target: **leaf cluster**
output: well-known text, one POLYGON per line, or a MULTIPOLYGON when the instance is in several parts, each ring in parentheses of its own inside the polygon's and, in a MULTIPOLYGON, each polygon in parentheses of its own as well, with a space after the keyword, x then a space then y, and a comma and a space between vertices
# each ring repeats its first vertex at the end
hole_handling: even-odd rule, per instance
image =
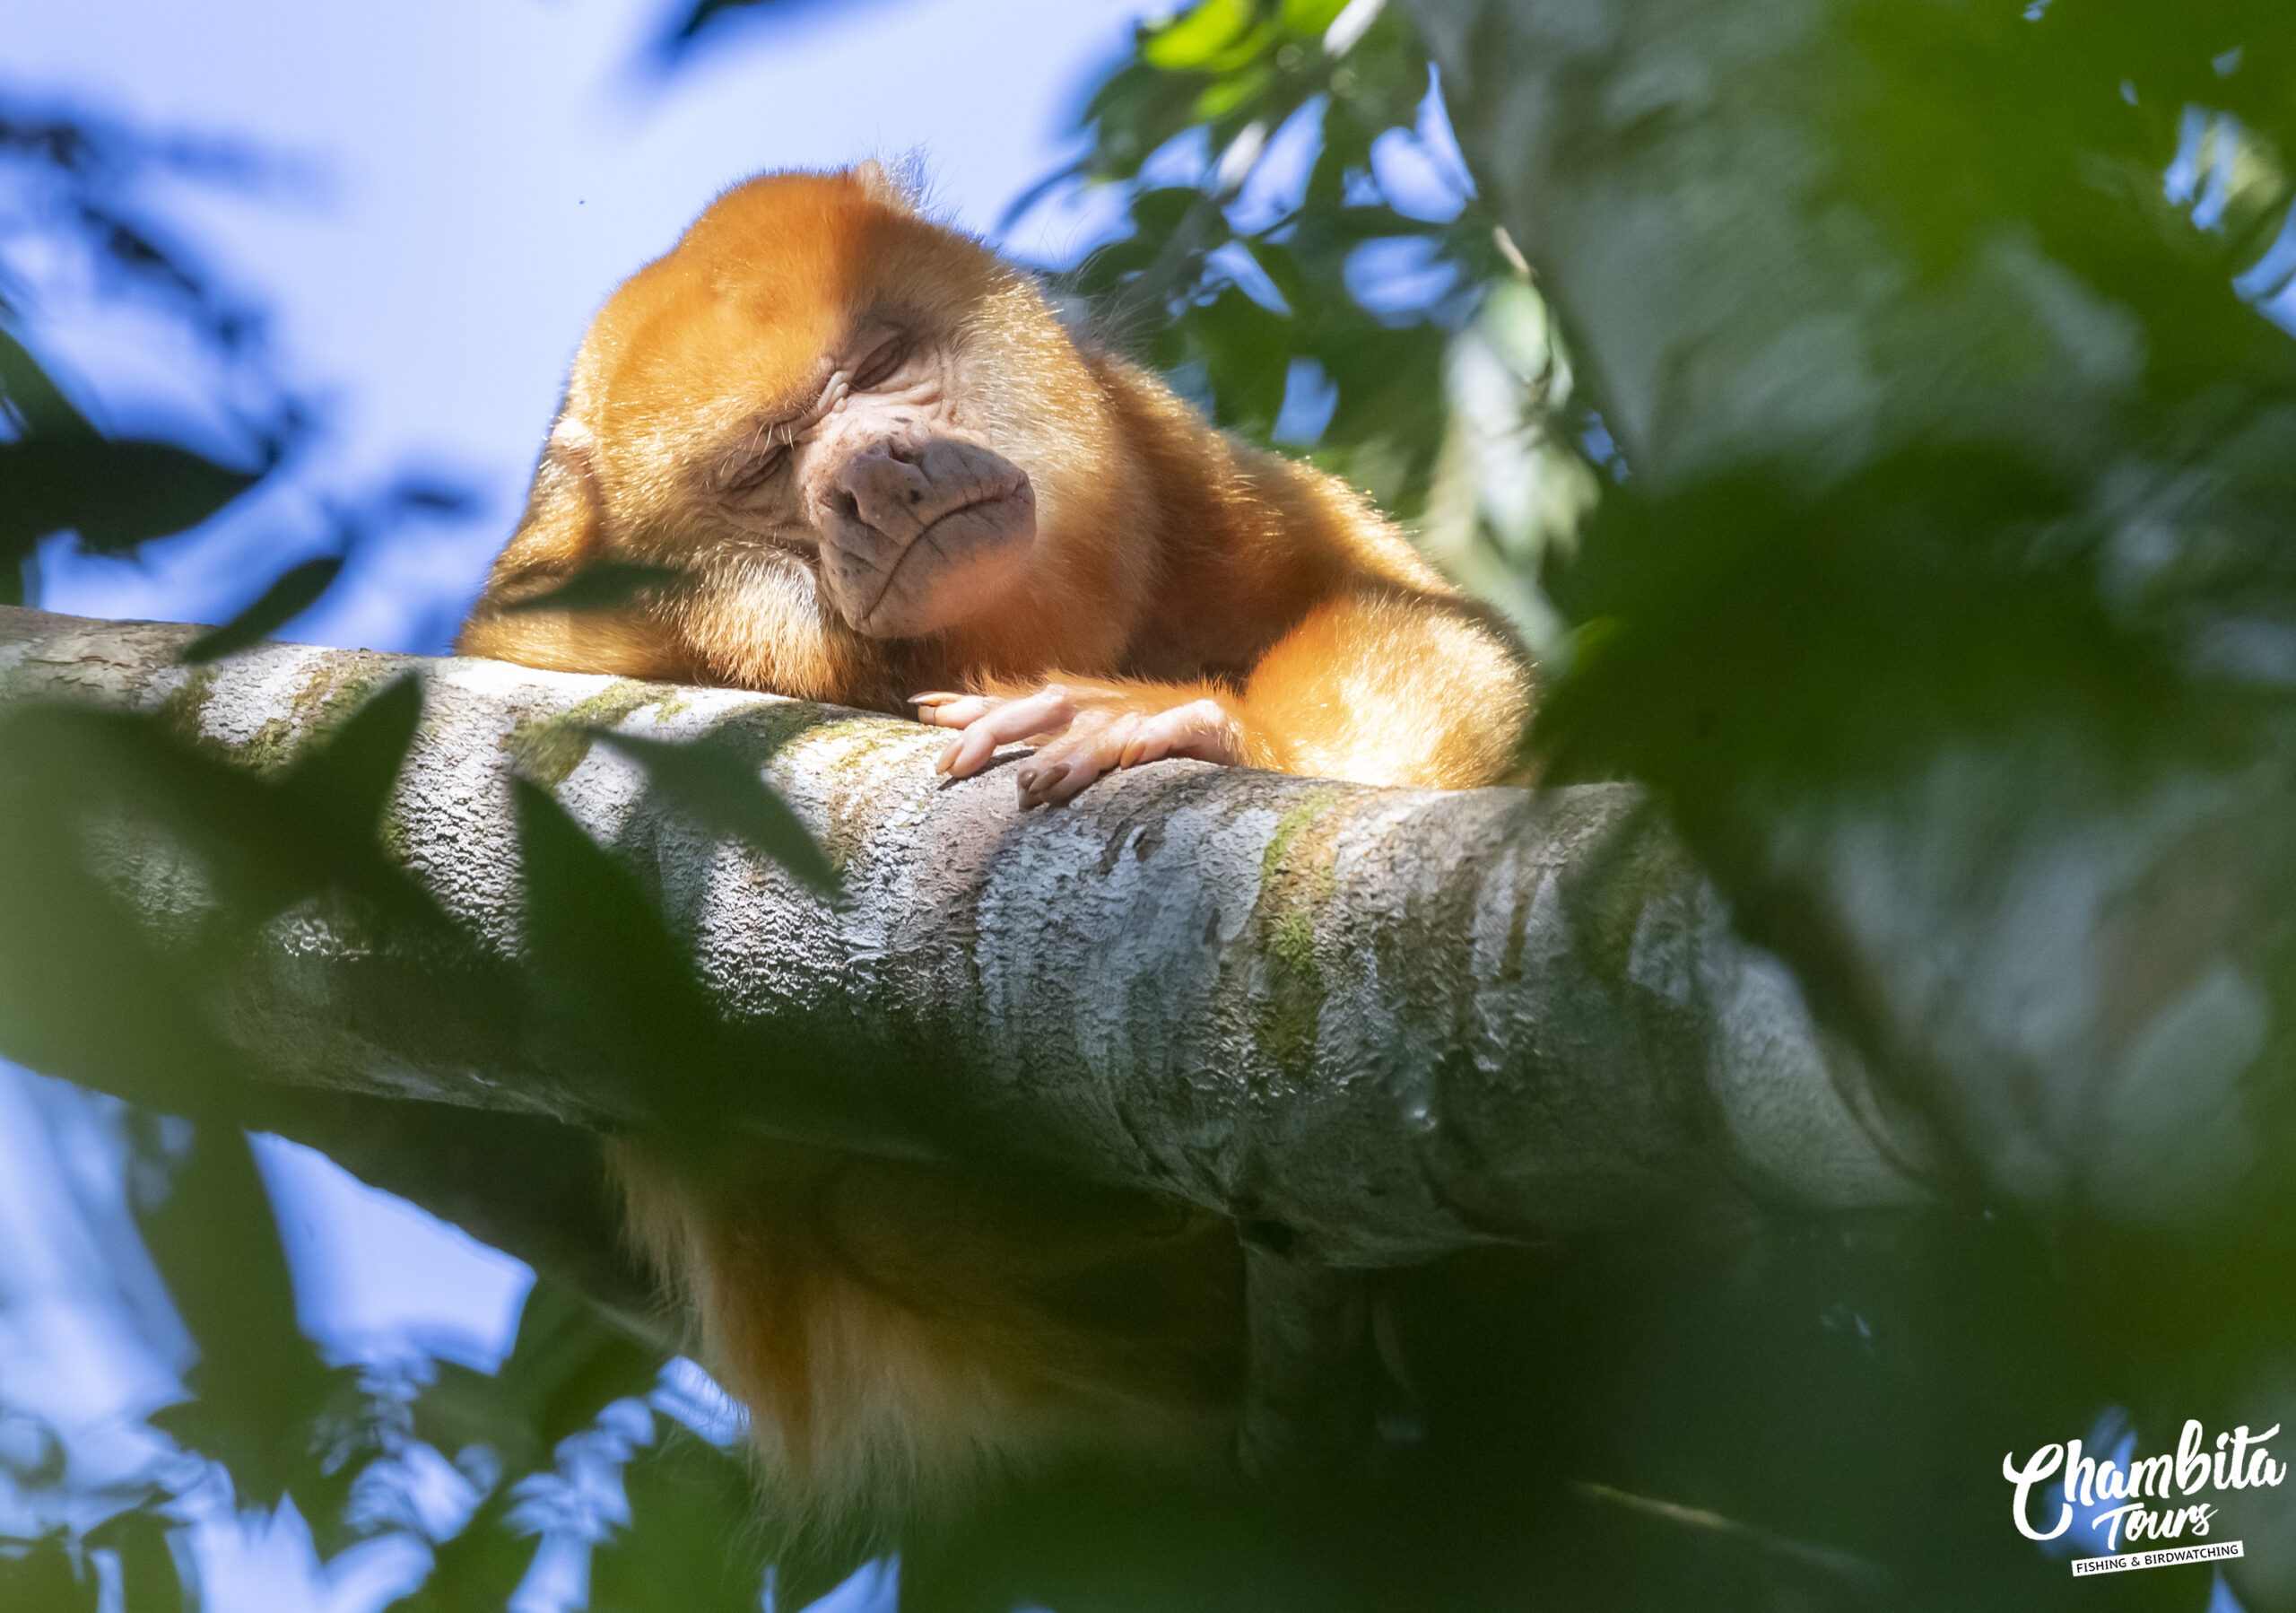
MULTIPOLYGON (((2120 754, 2256 735, 2276 684, 2202 645, 2232 617, 2277 635, 2296 623, 2286 513, 2296 473, 2283 449, 2296 410, 2296 314, 2267 310, 2296 270, 2285 153, 2296 135, 2296 32, 2283 10, 2231 3, 2174 14, 2138 6, 1827 6, 1798 66, 1823 65, 1812 89, 1681 109, 1665 159, 1793 139, 1815 153, 1812 172, 1778 184, 1774 247, 1710 265, 1716 304, 1740 307, 1743 347, 1790 327, 1796 313, 1754 276, 1802 272, 1842 338, 1759 377, 1755 352, 1723 351, 1674 408, 1622 444, 1637 474, 1546 580, 1580 630, 1584 655, 1548 711, 1548 743, 1571 772, 1619 769, 1665 783, 1692 807, 1754 778, 1883 778, 1944 741, 2043 714, 2083 727, 2120 754), (1823 256, 1852 219, 1865 234, 1836 260, 1823 256)), ((1650 159, 1622 139, 1553 148, 1552 180, 1615 205, 1650 159)), ((1710 308, 1639 306, 1638 342, 1716 353, 1710 308)), ((1584 327, 1611 319, 1596 286, 1557 283, 1551 292, 1584 327)), ((1680 68, 1683 49, 1655 35, 1635 41, 1645 73, 1680 68)), ((1734 182, 1756 188, 1766 176, 1752 160, 1734 182)))
POLYGON ((201 523, 261 481, 309 425, 304 408, 270 376, 261 315, 222 286, 156 219, 142 191, 155 177, 241 189, 271 187, 284 177, 251 152, 219 144, 161 139, 91 119, 36 116, 0 104, 0 236, 38 235, 86 265, 96 284, 114 298, 147 306, 189 333, 224 378, 218 393, 242 441, 221 454, 152 438, 117 438, 98 428, 22 341, 24 324, 39 313, 42 288, 0 262, 0 602, 23 602, 25 564, 42 537, 69 530, 84 551, 115 555, 201 523))
MULTIPOLYGON (((2045 945, 2003 929, 2014 856, 2127 836, 2167 780, 2282 778, 2291 764, 2296 485, 2296 22, 2284 8, 2231 0, 2173 13, 2139 4, 1887 6, 1833 0, 1774 36, 1729 32, 1742 5, 1700 0, 1665 28, 1627 20, 1601 66, 1498 53, 1533 81, 1551 72, 1578 134, 1522 153, 1524 236, 1631 467, 1570 553, 1551 553, 1543 582, 1575 631, 1569 669, 1547 695, 1537 736, 1553 778, 1631 776, 1657 785, 1752 932, 1792 959, 1833 1021, 1907 1083, 1961 1105, 2006 1076, 1909 1023, 1910 976, 1869 949, 1883 916, 1854 917, 1853 880, 1932 871, 1931 945, 1961 958, 2045 945), (1649 224, 1643 267, 1595 274, 1585 240, 1555 233, 1553 207, 1590 234, 1649 224), (1854 873, 1822 827, 1858 813, 1893 819, 1854 873), (1658 96, 1638 121, 1596 110, 1630 83, 1658 96)), ((2296 885, 2286 814, 2259 806, 2188 841, 2122 900, 2144 906, 2236 883, 2246 892, 2169 956, 2148 928, 2118 929, 2033 989, 2065 1024, 2082 1024, 2102 973, 2185 982, 2197 957, 2218 955, 2274 1004, 2265 1049, 2245 1079, 2259 1126, 2288 1123, 2292 955, 2275 912, 2296 885)), ((1464 100, 1468 138, 1529 82, 1493 75, 1464 100)), ((2128 1038, 2166 997, 2126 1010, 2128 1038)))
POLYGON ((1093 90, 1082 114, 1086 152, 1015 203, 1008 222, 1050 200, 1105 189, 1122 202, 1124 230, 1055 281, 1091 305, 1099 330, 1167 375, 1219 424, 1266 443, 1287 422, 1292 441, 1407 519, 1424 508, 1448 421, 1441 364, 1452 335, 1474 315, 1484 283, 1509 271, 1491 219, 1443 144, 1428 58, 1399 7, 1346 7, 1335 0, 1205 0, 1160 23, 1141 26, 1131 53, 1093 90), (1382 144, 1405 145, 1444 179, 1449 196, 1398 197, 1380 178, 1382 144), (1407 265, 1413 289, 1400 298, 1379 280, 1407 265))

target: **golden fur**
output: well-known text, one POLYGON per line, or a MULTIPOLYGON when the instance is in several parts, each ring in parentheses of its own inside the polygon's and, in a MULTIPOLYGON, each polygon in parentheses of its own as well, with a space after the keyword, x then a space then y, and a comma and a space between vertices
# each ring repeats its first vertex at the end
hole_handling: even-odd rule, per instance
MULTIPOLYGON (((494 568, 459 649, 539 667, 744 686, 898 712, 927 688, 1011 697, 1057 681, 1083 708, 1147 715, 1212 701, 1230 727, 1208 754, 1286 771, 1385 784, 1474 787, 1507 774, 1531 699, 1526 662, 1492 614, 1451 589, 1365 501, 1334 477, 1212 431, 1155 376, 1074 338, 1029 278, 976 241, 926 220, 868 164, 848 173, 766 175, 726 193, 677 245, 615 292, 584 340, 524 519, 494 568), (831 432, 917 431, 914 409, 982 465, 1017 465, 1035 500, 1024 572, 987 607, 921 634, 872 637, 824 587, 833 524, 816 519, 831 432), (505 613, 500 607, 607 559, 678 566, 685 584, 608 613, 505 613), (860 397, 865 331, 898 329, 892 404, 860 397)), ((637 1239, 694 1312, 705 1361, 750 1408, 770 1490, 798 1518, 904 1510, 1006 1466, 1093 1440, 1152 1452, 1214 1449, 1230 1431, 1240 1349, 1240 1265, 1231 1232, 1213 1219, 1139 1199, 1036 1188, 763 1144, 706 1178, 634 1143, 614 1153, 637 1239)))

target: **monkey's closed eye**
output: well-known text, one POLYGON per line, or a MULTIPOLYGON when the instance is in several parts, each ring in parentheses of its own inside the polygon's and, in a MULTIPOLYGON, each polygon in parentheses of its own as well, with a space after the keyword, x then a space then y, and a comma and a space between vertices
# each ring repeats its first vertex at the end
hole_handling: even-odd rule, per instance
POLYGON ((849 384, 853 390, 868 390, 885 382, 899 370, 908 356, 908 344, 905 338, 896 336, 878 346, 857 370, 849 384))
POLYGON ((757 458, 730 472, 724 481, 725 491, 732 493, 744 494, 756 491, 780 471, 789 458, 789 449, 785 443, 773 448, 757 458))

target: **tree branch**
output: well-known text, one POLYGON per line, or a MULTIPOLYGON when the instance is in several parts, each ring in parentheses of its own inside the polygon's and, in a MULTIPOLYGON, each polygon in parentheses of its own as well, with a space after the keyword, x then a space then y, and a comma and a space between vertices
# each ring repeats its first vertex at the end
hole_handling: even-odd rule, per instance
MULTIPOLYGON (((204 1015, 254 1081, 536 1115, 591 1129, 691 1119, 882 1149, 1026 1163, 1179 1196, 1238 1217, 1258 1246, 1309 1266, 1405 1263, 1467 1244, 1633 1219, 1737 1190, 1824 1208, 1905 1203, 1922 1197, 1919 1127, 1883 1107, 1859 1066, 1818 1035, 1784 968, 1734 937, 1720 902, 1631 787, 1442 793, 1380 789, 1174 762, 1109 778, 1069 808, 1022 815, 1003 772, 952 784, 931 771, 940 737, 914 724, 748 693, 660 686, 483 663, 273 645, 196 672, 176 659, 195 630, 0 610, 0 705, 54 697, 156 712, 254 767, 276 769, 395 675, 422 676, 426 715, 388 809, 385 841, 472 937, 485 965, 517 969, 529 948, 519 828, 513 775, 539 782, 653 894, 692 953, 699 995, 586 980, 580 995, 674 1001, 663 1021, 719 1020, 671 1059, 502 1019, 499 998, 314 911, 265 926, 204 1015), (715 731, 746 746, 842 868, 845 896, 827 905, 778 868, 707 835, 654 799, 640 768, 589 736, 597 724, 674 739, 715 731)), ((157 937, 180 920, 186 881, 144 877, 135 887, 140 921, 157 937)))

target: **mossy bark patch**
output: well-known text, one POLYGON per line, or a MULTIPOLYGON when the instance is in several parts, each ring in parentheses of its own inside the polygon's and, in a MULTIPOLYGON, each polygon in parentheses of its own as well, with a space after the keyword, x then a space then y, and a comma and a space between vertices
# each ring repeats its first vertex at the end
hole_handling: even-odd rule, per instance
POLYGON ((832 867, 842 877, 867 846, 880 817, 887 786, 900 776, 887 774, 880 761, 890 747, 914 746, 927 734, 918 725, 894 718, 846 717, 826 721, 816 719, 783 741, 794 758, 798 754, 840 786, 827 794, 827 819, 820 840, 832 867))
POLYGON ((248 739, 233 748, 236 757, 267 776, 285 771, 306 749, 322 741, 400 666, 396 659, 370 651, 347 651, 315 665, 291 699, 287 711, 265 720, 248 739))
POLYGON ((189 744, 206 745, 203 725, 205 707, 215 684, 215 670, 211 665, 192 668, 178 684, 162 698, 153 714, 164 728, 189 744))
POLYGON ((1255 1039, 1263 1053, 1292 1080, 1304 1080, 1312 1068, 1326 988, 1317 954, 1315 918, 1336 889, 1330 853, 1344 815, 1333 810, 1343 793, 1334 789, 1304 791, 1283 814, 1263 855, 1261 886, 1249 924, 1260 964, 1252 1020, 1255 1039))
POLYGON ((1664 814, 1655 804, 1648 803, 1617 821, 1570 872, 1566 890, 1583 956, 1599 978, 1623 981, 1631 966, 1636 935, 1651 904, 1692 887, 1700 876, 1686 850, 1667 830, 1664 814))
POLYGON ((518 718, 499 744, 523 774, 537 782, 552 787, 564 780, 588 754, 595 728, 614 726, 646 706, 666 703, 680 697, 673 686, 621 679, 594 695, 544 718, 518 718))

